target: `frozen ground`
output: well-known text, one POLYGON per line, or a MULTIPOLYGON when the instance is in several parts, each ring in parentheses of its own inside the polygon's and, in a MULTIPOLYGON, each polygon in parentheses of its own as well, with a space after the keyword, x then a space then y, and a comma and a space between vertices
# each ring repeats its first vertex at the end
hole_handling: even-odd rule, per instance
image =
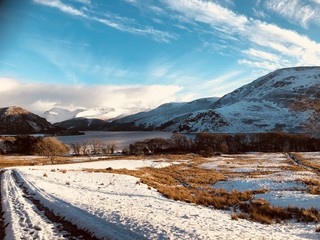
MULTIPOLYGON (((5 211, 5 221, 9 224, 6 229, 6 239, 63 239, 65 234, 57 222, 50 220, 44 216, 43 212, 36 209, 34 205, 26 196, 21 187, 22 183, 24 188, 28 190, 28 195, 37 200, 44 206, 55 214, 63 217, 74 224, 80 229, 86 229, 94 234, 96 238, 105 239, 111 237, 115 239, 319 239, 319 234, 315 232, 315 224, 292 223, 265 225, 244 220, 234 221, 230 219, 230 212, 217 210, 177 201, 170 200, 162 196, 154 189, 150 188, 146 185, 139 183, 139 179, 131 176, 107 173, 91 173, 82 171, 83 168, 122 168, 135 169, 143 166, 162 167, 172 163, 147 160, 115 160, 98 162, 70 164, 66 165, 22 167, 7 170, 3 175, 1 191, 4 200, 3 204, 5 211), (65 169, 64 173, 56 169, 65 169)), ((250 187, 254 187, 251 181, 238 184, 250 187)), ((287 186, 279 183, 274 190, 287 188, 287 186)), ((261 185, 268 184, 267 180, 262 180, 261 185)), ((230 157, 224 157, 230 161, 230 157)))
MULTIPOLYGON (((243 174, 235 177, 231 174, 230 178, 226 181, 220 181, 213 185, 213 187, 218 189, 222 188, 230 191, 234 189, 239 191, 265 189, 269 191, 264 194, 257 194, 255 198, 263 198, 275 206, 287 207, 289 206, 302 208, 309 208, 313 207, 320 210, 320 195, 314 195, 306 193, 307 186, 297 179, 308 179, 320 179, 318 175, 308 169, 304 169, 297 171, 292 171, 288 170, 288 167, 293 167, 297 165, 289 158, 287 154, 279 153, 272 153, 268 154, 260 153, 253 153, 251 154, 227 155, 209 159, 209 161, 201 165, 203 168, 210 169, 214 168, 222 171, 229 171, 236 174, 241 173, 243 174)), ((315 159, 320 159, 319 153, 305 153, 306 156, 315 159)))

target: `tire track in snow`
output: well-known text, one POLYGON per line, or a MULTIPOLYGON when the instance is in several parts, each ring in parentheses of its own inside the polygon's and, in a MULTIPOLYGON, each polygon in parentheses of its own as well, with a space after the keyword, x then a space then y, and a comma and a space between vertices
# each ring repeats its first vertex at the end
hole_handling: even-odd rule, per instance
POLYGON ((93 236, 89 233, 83 230, 78 228, 77 226, 61 217, 56 215, 50 210, 43 205, 42 206, 41 202, 33 197, 33 194, 30 194, 27 187, 25 185, 24 187, 24 182, 20 180, 17 176, 15 171, 12 171, 12 175, 18 185, 25 195, 23 196, 32 202, 35 207, 36 208, 44 214, 47 219, 61 227, 60 228, 59 230, 64 232, 63 237, 67 239, 84 239, 97 240, 99 239, 93 236))
POLYGON ((30 240, 28 239, 41 239, 46 240, 63 239, 64 232, 60 230, 61 226, 58 224, 52 222, 44 216, 44 214, 35 207, 29 200, 25 198, 25 195, 19 187, 11 174, 11 171, 4 171, 2 179, 3 208, 5 216, 4 220, 6 224, 5 231, 6 236, 3 238, 7 240, 18 239, 30 240))
POLYGON ((2 207, 2 176, 4 172, 4 170, 0 170, 0 240, 4 240, 5 236, 5 230, 4 213, 2 207))
POLYGON ((312 166, 307 165, 303 163, 302 162, 299 158, 298 156, 297 156, 293 153, 288 153, 287 156, 288 154, 289 158, 293 160, 296 164, 301 166, 309 170, 314 172, 319 175, 320 175, 320 173, 319 169, 312 166))

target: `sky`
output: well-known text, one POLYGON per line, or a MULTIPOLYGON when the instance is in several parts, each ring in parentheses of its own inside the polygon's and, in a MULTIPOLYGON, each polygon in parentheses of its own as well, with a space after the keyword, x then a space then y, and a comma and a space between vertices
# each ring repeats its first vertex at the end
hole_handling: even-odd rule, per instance
POLYGON ((36 113, 41 113, 56 106, 70 109, 100 107, 116 108, 128 113, 154 108, 163 103, 175 101, 187 101, 207 97, 220 97, 255 79, 279 68, 301 66, 320 66, 320 0, 80 0, 0 0, 0 107, 18 105, 36 113))

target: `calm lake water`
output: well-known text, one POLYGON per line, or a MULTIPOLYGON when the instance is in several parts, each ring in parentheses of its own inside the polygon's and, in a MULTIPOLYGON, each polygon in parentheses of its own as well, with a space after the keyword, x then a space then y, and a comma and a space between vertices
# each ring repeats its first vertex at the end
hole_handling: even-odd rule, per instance
POLYGON ((127 147, 132 143, 141 140, 158 137, 169 139, 173 133, 169 132, 144 131, 124 131, 120 132, 98 131, 86 131, 85 135, 69 136, 61 136, 57 137, 59 140, 66 144, 70 144, 72 143, 79 142, 81 143, 87 140, 94 139, 98 139, 105 143, 115 142, 117 146, 117 148, 122 148, 127 147))

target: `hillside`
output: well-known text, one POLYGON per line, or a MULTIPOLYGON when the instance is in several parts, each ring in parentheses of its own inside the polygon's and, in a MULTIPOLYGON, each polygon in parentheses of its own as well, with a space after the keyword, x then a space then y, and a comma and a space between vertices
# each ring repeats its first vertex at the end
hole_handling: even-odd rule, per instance
POLYGON ((296 111, 293 106, 302 101, 302 97, 306 99, 315 99, 319 98, 320 84, 320 67, 300 67, 294 68, 280 69, 258 79, 226 95, 213 104, 210 110, 200 112, 196 112, 189 116, 185 121, 181 123, 178 129, 180 131, 197 132, 201 131, 216 132, 227 132, 231 133, 240 132, 254 132, 275 131, 302 132, 306 131, 305 125, 311 110, 306 104, 304 111, 296 111), (213 110, 215 114, 212 114, 213 110))
POLYGON ((128 115, 132 113, 125 109, 119 109, 100 107, 91 108, 83 109, 78 109, 71 111, 67 109, 59 107, 55 107, 45 112, 44 111, 43 117, 47 119, 50 123, 55 123, 62 122, 67 120, 76 119, 99 119, 109 121, 128 115))
POLYGON ((148 130, 152 129, 168 131, 193 132, 218 132, 231 133, 242 132, 246 133, 272 131, 301 132, 306 132, 305 125, 312 109, 306 108, 302 111, 298 111, 293 108, 294 105, 302 101, 302 97, 308 99, 315 99, 319 98, 320 84, 320 67, 298 67, 277 70, 250 83, 237 89, 218 100, 214 99, 203 99, 188 103, 165 104, 156 109, 147 112, 143 112, 114 121, 114 123, 121 129, 121 124, 128 128, 128 126, 148 130))
POLYGON ((172 131, 176 130, 180 123, 184 121, 189 115, 196 111, 205 110, 209 108, 219 98, 208 98, 198 99, 191 102, 173 103, 169 103, 161 105, 157 108, 150 111, 144 112, 139 113, 122 118, 118 120, 113 121, 114 128, 123 126, 127 126, 127 128, 138 129, 142 129, 153 130, 155 129, 168 131, 172 131))
POLYGON ((20 107, 10 106, 11 107, 0 108, 0 134, 32 134, 43 133, 64 135, 68 135, 79 134, 79 132, 75 131, 71 131, 58 127, 56 127, 49 123, 46 119, 42 118, 37 115, 30 112, 20 107))
POLYGON ((64 121, 54 124, 54 126, 61 127, 65 128, 66 129, 82 131, 95 131, 100 130, 105 127, 106 123, 107 124, 104 120, 98 119, 93 119, 83 118, 79 117, 81 118, 75 118, 64 121))
POLYGON ((69 129, 86 130, 112 130, 116 131, 143 130, 153 130, 187 132, 199 132, 246 133, 280 131, 299 133, 308 131, 306 124, 313 109, 306 105, 304 109, 297 110, 293 107, 299 104, 303 106, 303 102, 307 99, 319 99, 320 93, 320 67, 297 67, 293 68, 280 69, 261 77, 250 83, 241 87, 219 99, 217 98, 205 98, 183 103, 170 103, 164 104, 150 111, 142 112, 117 119, 111 122, 104 122, 96 119, 76 118, 55 124, 69 129))

